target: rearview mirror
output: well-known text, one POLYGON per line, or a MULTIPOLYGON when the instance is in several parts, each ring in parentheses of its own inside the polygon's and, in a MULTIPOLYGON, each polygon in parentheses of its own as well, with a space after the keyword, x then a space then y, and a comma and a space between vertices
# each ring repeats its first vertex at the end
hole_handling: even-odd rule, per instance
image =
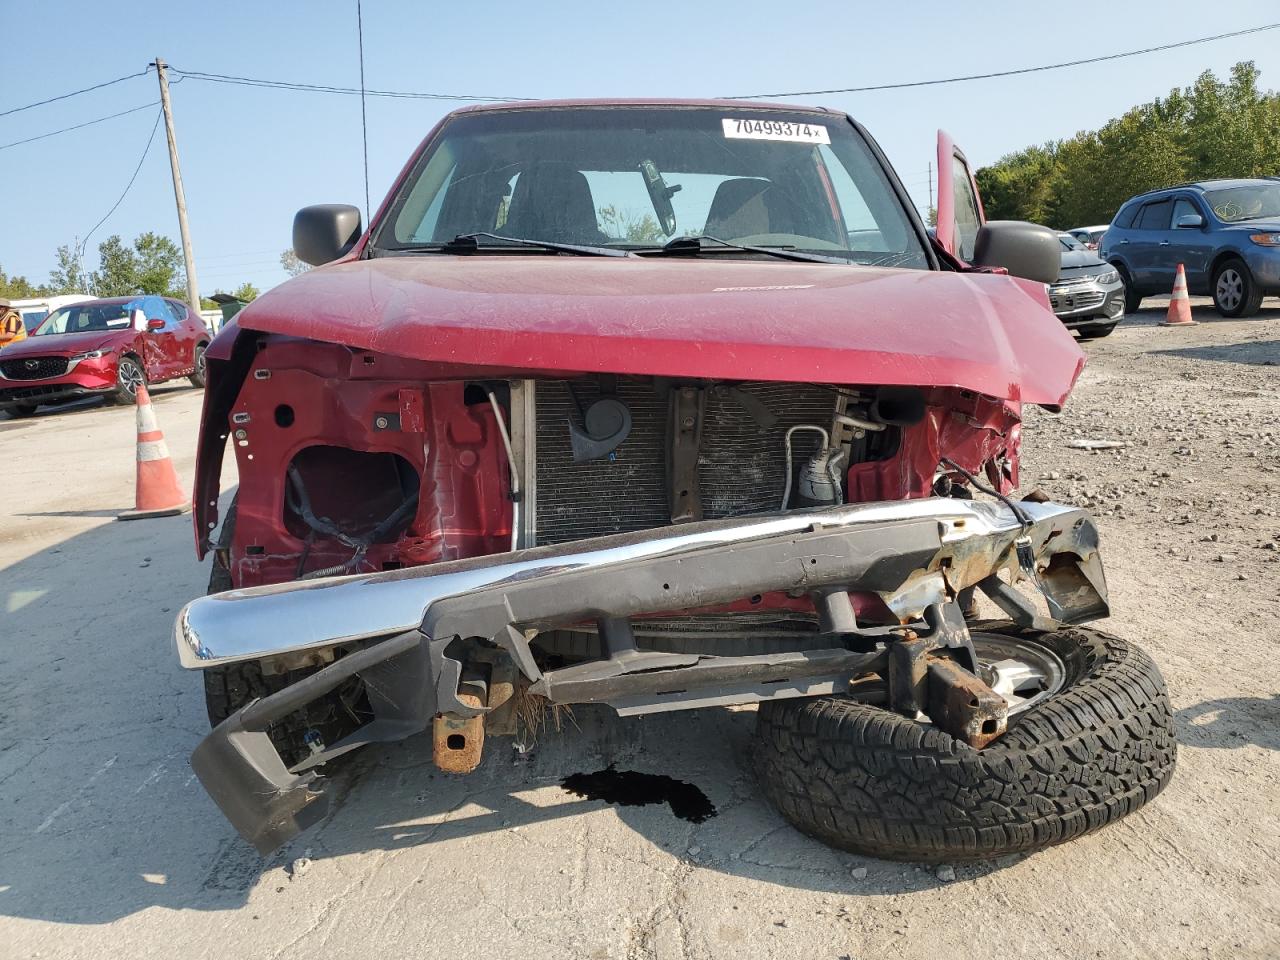
POLYGON ((1061 245, 1054 231, 1046 227, 1023 221, 990 221, 979 228, 970 261, 974 266, 1003 267, 1013 276, 1048 284, 1057 281, 1061 262, 1061 245))
POLYGON ((152 318, 147 321, 146 326, 147 330, 156 331, 163 330, 166 326, 165 321, 161 318, 152 318))
POLYGON ((1176 222, 1176 228, 1199 228, 1203 226, 1204 220, 1200 214, 1195 213, 1185 214, 1179 216, 1176 222))
POLYGON ((293 225, 293 250, 300 260, 313 266, 318 266, 336 259, 350 251, 361 235, 361 215, 358 208, 344 204, 321 204, 305 207, 296 214, 293 225))

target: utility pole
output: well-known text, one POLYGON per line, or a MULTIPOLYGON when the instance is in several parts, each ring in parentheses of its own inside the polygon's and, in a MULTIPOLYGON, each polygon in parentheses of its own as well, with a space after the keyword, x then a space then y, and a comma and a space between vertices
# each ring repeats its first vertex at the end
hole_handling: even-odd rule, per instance
POLYGON ((200 309, 200 299, 187 218, 187 212, 177 150, 169 92, 166 63, 157 56, 154 65, 157 69, 163 113, 165 121, 167 141, 185 265, 188 299, 193 309, 198 313, 200 309))
POLYGON ((931 211, 934 207, 933 192, 933 177, 932 164, 931 160, 928 164, 928 180, 929 202, 929 208, 931 211))

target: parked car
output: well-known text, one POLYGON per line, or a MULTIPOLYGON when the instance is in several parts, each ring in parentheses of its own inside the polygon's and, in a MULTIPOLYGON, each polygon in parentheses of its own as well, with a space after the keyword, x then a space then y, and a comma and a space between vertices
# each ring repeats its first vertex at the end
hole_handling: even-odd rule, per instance
POLYGON ((547 711, 598 703, 625 715, 758 703, 760 782, 786 818, 837 846, 911 860, 976 859, 1061 842, 1121 817, 1157 795, 1173 772, 1174 745, 1169 705, 1157 669, 1134 645, 1080 626, 1109 612, 1094 521, 1079 506, 1017 500, 1022 403, 1061 408, 1084 365, 1084 354, 1049 308, 1045 287, 1059 276, 1060 244, 1047 227, 987 220, 967 160, 942 134, 936 241, 875 142, 841 112, 732 101, 592 101, 473 106, 446 116, 411 158, 367 232, 352 205, 305 207, 294 220, 293 249, 315 268, 251 302, 211 343, 193 503, 199 555, 214 554, 209 595, 185 605, 174 628, 180 664, 201 671, 212 730, 191 756, 192 768, 239 833, 267 852, 323 816, 328 798, 317 771, 359 746, 431 731, 435 764, 453 774, 475 769, 487 738, 529 730, 547 711), (238 490, 219 527, 219 478, 227 440, 238 462, 238 490), (989 595, 1008 620, 976 620, 974 589, 989 595))
POLYGON ((1258 311, 1264 296, 1280 294, 1280 183, 1271 178, 1203 181, 1142 194, 1127 201, 1119 210, 1104 239, 1100 255, 1118 269, 1126 287, 1126 311, 1135 312, 1145 296, 1166 295, 1171 291, 1178 264, 1184 265, 1189 293, 1212 296, 1216 310, 1224 317, 1249 317, 1258 311))
POLYGON ((1117 270, 1090 251, 1070 233, 1059 233, 1058 237, 1061 245, 1061 267, 1058 280, 1048 288, 1051 308, 1067 328, 1077 331, 1081 339, 1093 339, 1110 335, 1124 314, 1124 287, 1117 270))
POLYGON ((1075 238, 1087 249, 1093 251, 1098 249, 1104 235, 1109 227, 1104 224, 1085 227, 1073 228, 1067 232, 1075 238))
POLYGON ((25 328, 28 334, 32 333, 52 311, 64 306, 88 301, 94 298, 87 295, 58 295, 56 296, 24 299, 11 301, 11 306, 20 313, 25 328))
POLYGON ((204 386, 204 352, 211 338, 207 329, 188 305, 178 300, 156 296, 132 296, 83 301, 56 309, 25 339, 7 347, 0 357, 0 408, 15 416, 31 416, 39 406, 99 395, 114 403, 132 403, 138 385, 188 377, 195 386, 204 386))

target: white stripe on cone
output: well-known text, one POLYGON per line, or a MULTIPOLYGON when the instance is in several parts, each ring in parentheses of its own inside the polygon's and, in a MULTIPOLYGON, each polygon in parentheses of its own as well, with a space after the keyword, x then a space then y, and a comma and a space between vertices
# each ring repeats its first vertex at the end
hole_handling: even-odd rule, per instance
POLYGON ((140 435, 159 431, 155 414, 152 406, 149 402, 144 404, 139 404, 136 409, 137 431, 140 435))
POLYGON ((141 462, 168 459, 169 455, 165 441, 163 439, 152 441, 139 441, 137 445, 137 461, 141 462))

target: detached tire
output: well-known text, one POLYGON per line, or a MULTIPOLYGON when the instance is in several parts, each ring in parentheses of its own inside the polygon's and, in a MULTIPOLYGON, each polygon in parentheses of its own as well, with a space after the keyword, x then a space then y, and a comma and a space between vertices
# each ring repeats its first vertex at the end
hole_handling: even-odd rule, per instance
POLYGON ((1158 795, 1173 775, 1176 753, 1171 710, 1162 678, 1152 660, 1136 646, 1097 631, 1075 627, 1041 634, 1001 622, 974 626, 1026 646, 1048 648, 1064 666, 1062 687, 1010 720, 1008 733, 979 752, 933 727, 842 696, 767 702, 759 709, 757 766, 765 792, 795 827, 833 846, 882 858, 920 862, 959 862, 1033 851, 1086 834, 1133 812, 1158 795))

